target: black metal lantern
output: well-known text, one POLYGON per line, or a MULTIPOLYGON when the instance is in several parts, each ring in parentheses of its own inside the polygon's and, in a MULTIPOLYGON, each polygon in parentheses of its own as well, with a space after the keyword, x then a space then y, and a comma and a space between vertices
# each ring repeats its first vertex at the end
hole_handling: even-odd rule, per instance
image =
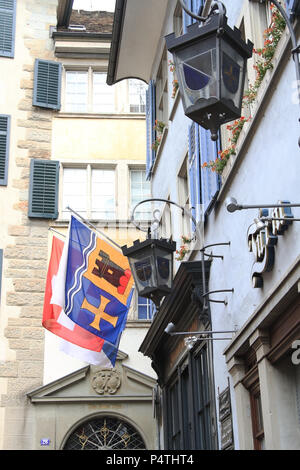
POLYGON ((173 277, 173 253, 176 249, 176 242, 171 241, 164 239, 148 239, 142 242, 137 239, 131 247, 123 246, 122 249, 123 255, 128 257, 129 262, 139 296, 149 298, 159 307, 162 298, 171 292, 173 277))
POLYGON ((219 126, 240 117, 244 87, 247 59, 252 57, 253 45, 249 40, 247 44, 242 38, 240 30, 236 28, 232 29, 228 26, 224 6, 220 6, 221 2, 217 2, 219 12, 212 11, 203 23, 195 23, 188 27, 188 33, 178 37, 173 33, 165 37, 167 48, 173 55, 176 73, 184 108, 185 115, 206 129, 210 129, 212 140, 217 140, 219 126))

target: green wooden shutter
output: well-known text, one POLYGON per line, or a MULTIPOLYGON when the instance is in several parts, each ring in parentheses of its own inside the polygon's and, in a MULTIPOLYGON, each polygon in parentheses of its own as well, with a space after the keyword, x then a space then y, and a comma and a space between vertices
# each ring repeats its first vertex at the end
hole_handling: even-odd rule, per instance
POLYGON ((61 71, 62 67, 60 63, 58 62, 36 59, 35 63, 34 78, 34 84, 33 105, 36 106, 59 110, 61 105, 61 71))
POLYGON ((0 115, 0 185, 7 185, 8 168, 9 146, 10 120, 10 116, 6 115, 0 115))
POLYGON ((29 209, 28 216, 31 217, 54 219, 58 217, 58 190, 59 168, 59 161, 38 160, 32 159, 30 169, 30 182, 29 205, 29 209))
POLYGON ((16 6, 16 0, 0 0, 0 56, 10 57, 14 56, 15 30, 16 6))

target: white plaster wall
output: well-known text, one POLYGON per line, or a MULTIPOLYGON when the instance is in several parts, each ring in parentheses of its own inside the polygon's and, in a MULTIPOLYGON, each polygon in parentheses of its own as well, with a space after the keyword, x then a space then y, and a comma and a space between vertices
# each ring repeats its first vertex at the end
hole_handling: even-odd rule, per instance
MULTIPOLYGON (((248 251, 247 236, 247 229, 257 215, 259 210, 250 210, 229 214, 224 205, 226 197, 233 196, 242 204, 252 204, 275 203, 279 200, 287 200, 300 203, 300 158, 298 145, 299 129, 299 107, 295 99, 295 72, 293 60, 290 59, 278 82, 272 86, 271 97, 250 140, 246 154, 232 181, 222 195, 219 207, 214 209, 208 218, 205 230, 205 244, 231 242, 231 246, 217 247, 212 250, 216 254, 224 254, 224 260, 216 259, 212 262, 209 290, 234 288, 234 293, 215 294, 215 298, 222 299, 227 297, 228 305, 211 303, 212 330, 230 330, 241 327, 268 295, 275 285, 289 270, 300 251, 300 222, 294 222, 283 235, 279 235, 275 253, 275 263, 272 271, 264 275, 264 288, 254 289, 251 282, 251 270, 254 259, 253 254, 248 251)), ((185 117, 180 103, 173 120, 168 123, 168 136, 160 158, 156 166, 152 181, 153 197, 170 197, 172 201, 177 201, 177 174, 187 147, 187 130, 191 121, 185 117)), ((216 396, 227 387, 228 374, 223 351, 228 342, 214 341, 214 354, 215 388, 216 396)), ((239 15, 242 4, 239 0, 225 1, 230 26, 233 26, 239 15)), ((232 389, 233 412, 236 448, 238 448, 234 393, 232 389)), ((173 224, 174 238, 177 239, 180 213, 173 224)), ((300 208, 292 210, 295 217, 300 219, 300 208)), ((165 34, 170 33, 170 24, 168 24, 165 34)))

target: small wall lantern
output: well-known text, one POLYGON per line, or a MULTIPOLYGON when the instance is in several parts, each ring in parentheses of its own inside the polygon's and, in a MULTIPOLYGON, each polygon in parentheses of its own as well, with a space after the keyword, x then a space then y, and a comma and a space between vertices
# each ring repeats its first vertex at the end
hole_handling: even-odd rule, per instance
POLYGON ((247 59, 252 56, 253 46, 251 41, 246 42, 242 39, 240 30, 236 28, 232 29, 228 26, 224 5, 220 2, 214 2, 218 5, 217 12, 213 8, 210 14, 203 23, 195 23, 188 27, 188 33, 178 37, 173 33, 165 37, 167 48, 173 55, 175 67, 184 109, 185 115, 205 128, 210 129, 212 140, 217 140, 219 127, 224 124, 240 117, 243 98, 247 59))
POLYGON ((152 300, 158 308, 163 297, 171 292, 173 277, 173 253, 176 249, 176 243, 172 241, 164 239, 148 239, 142 242, 136 240, 131 247, 123 246, 122 249, 123 255, 127 256, 135 282, 135 285, 139 296, 148 298, 152 300))

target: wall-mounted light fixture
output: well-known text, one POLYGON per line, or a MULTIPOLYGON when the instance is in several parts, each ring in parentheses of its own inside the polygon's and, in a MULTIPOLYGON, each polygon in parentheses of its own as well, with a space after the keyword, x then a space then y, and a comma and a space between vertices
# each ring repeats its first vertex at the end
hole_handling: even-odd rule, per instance
POLYGON ((247 60, 252 56, 253 46, 251 41, 245 42, 242 38, 241 31, 236 28, 232 29, 227 23, 226 9, 223 3, 219 1, 214 1, 206 17, 196 15, 186 8, 184 1, 180 0, 182 8, 191 16, 201 23, 201 28, 198 22, 190 26, 186 34, 176 37, 174 33, 170 34, 165 37, 167 48, 173 55, 180 92, 184 109, 185 115, 205 128, 211 130, 211 137, 215 142, 218 138, 220 125, 233 120, 241 116, 241 110, 247 60))
MULTIPOLYGON (((167 48, 173 55, 185 115, 205 128, 210 129, 212 140, 217 140, 220 126, 225 123, 241 116, 242 100, 247 61, 252 55, 253 43, 243 41, 240 30, 236 28, 232 29, 227 25, 226 8, 221 1, 206 2, 201 16, 190 11, 185 4, 184 0, 179 0, 184 11, 198 22, 189 26, 186 34, 178 37, 173 33, 165 37, 167 48)), ((300 104, 300 76, 299 47, 291 20, 284 7, 276 0, 260 0, 260 4, 267 1, 276 6, 286 22, 290 33, 292 45, 291 51, 295 65, 299 106, 300 104)), ((299 8, 293 8, 293 17, 299 14, 299 8)), ((300 137, 297 143, 300 147, 300 137)))
POLYGON ((175 327, 174 323, 170 322, 164 330, 168 335, 173 336, 186 336, 185 341, 186 345, 190 348, 198 341, 209 340, 207 341, 222 340, 231 340, 233 337, 219 337, 221 336, 214 337, 210 335, 217 334, 234 334, 238 330, 227 330, 215 331, 207 330, 199 331, 179 332, 175 331, 175 327))
POLYGON ((238 203, 236 199, 232 197, 228 197, 225 202, 225 206, 228 212, 232 213, 238 210, 252 209, 273 208, 285 208, 300 207, 300 203, 277 203, 265 204, 267 203, 251 205, 239 204, 238 203))
POLYGON ((229 196, 224 203, 229 214, 238 211, 252 209, 259 209, 259 213, 258 217, 254 218, 254 222, 248 227, 247 234, 247 242, 249 251, 253 253, 254 258, 254 262, 251 269, 252 286, 255 288, 263 288, 263 277, 264 273, 269 272, 273 269, 276 254, 275 247, 278 241, 278 237, 284 234, 288 228, 295 221, 300 221, 300 218, 294 218, 291 208, 296 207, 300 207, 300 203, 292 203, 283 200, 276 203, 266 204, 239 204, 235 198, 229 196), (269 216, 269 209, 274 209, 269 216))
MULTIPOLYGON (((137 208, 142 204, 152 202, 163 202, 167 204, 171 204, 177 207, 192 220, 195 228, 195 236, 197 241, 203 245, 203 242, 198 224, 190 210, 172 201, 161 198, 149 198, 141 201, 135 205, 132 212, 131 221, 137 229, 148 233, 148 238, 143 242, 135 241, 132 247, 123 246, 122 249, 123 254, 128 257, 130 265, 138 292, 139 296, 151 299, 155 303, 157 310, 159 310, 162 299, 171 293, 173 278, 173 253, 176 249, 176 243, 170 239, 160 239, 152 237, 151 229, 155 222, 159 226, 159 221, 155 215, 159 210, 154 210, 154 219, 147 228, 144 228, 140 221, 135 220, 135 213, 137 208)), ((201 263, 202 269, 202 285, 204 293, 206 284, 205 275, 204 255, 202 251, 201 263)), ((203 311, 208 310, 208 305, 204 296, 203 299, 203 311)))

